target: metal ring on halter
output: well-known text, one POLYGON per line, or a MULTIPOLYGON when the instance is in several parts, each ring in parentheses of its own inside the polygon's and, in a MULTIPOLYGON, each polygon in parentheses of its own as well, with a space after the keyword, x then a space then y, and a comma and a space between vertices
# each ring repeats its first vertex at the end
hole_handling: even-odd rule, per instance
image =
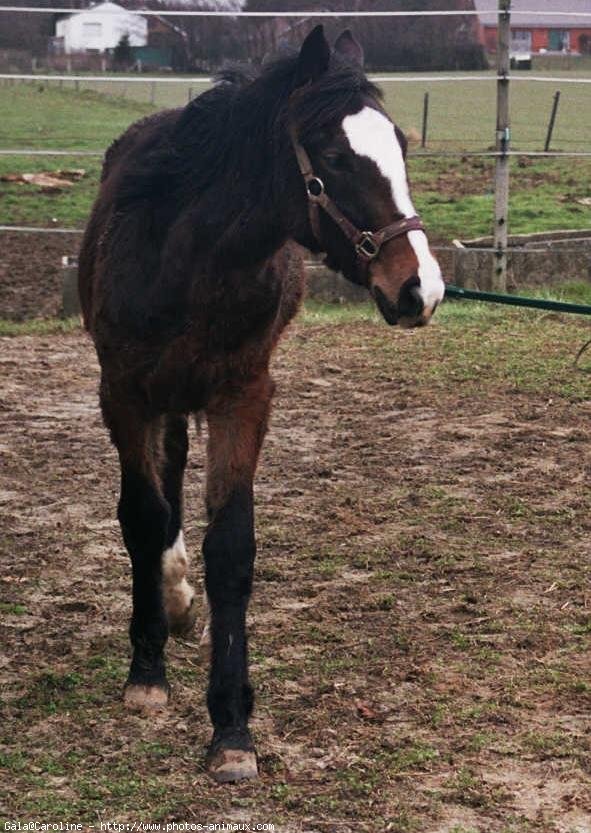
POLYGON ((354 247, 358 255, 367 259, 368 260, 372 260, 379 254, 380 246, 378 242, 376 241, 373 233, 369 231, 363 231, 361 237, 354 247))
POLYGON ((306 186, 309 198, 313 200, 318 198, 324 193, 325 189, 323 181, 319 177, 313 176, 306 181, 306 186))

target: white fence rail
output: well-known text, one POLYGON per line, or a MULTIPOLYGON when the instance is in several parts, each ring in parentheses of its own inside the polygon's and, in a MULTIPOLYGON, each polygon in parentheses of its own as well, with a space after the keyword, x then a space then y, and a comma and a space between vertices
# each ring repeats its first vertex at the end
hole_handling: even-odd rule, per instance
MULTIPOLYGON (((214 77, 193 76, 150 76, 141 74, 117 75, 101 74, 103 75, 32 73, 25 74, 11 73, 0 73, 0 80, 89 82, 87 83, 152 83, 175 84, 209 84, 214 82, 214 77)), ((410 75, 393 73, 388 75, 367 75, 371 80, 377 83, 427 83, 450 82, 464 83, 483 82, 495 82, 506 77, 492 74, 486 75, 410 75)), ((534 82, 570 84, 591 84, 591 78, 566 78, 562 76, 527 76, 509 75, 510 82, 534 82)))
MULTIPOLYGON (((496 15, 499 11, 497 6, 484 10, 410 10, 358 11, 354 10, 344 11, 313 10, 297 11, 229 11, 207 10, 127 10, 128 12, 144 16, 173 17, 189 17, 268 18, 361 18, 434 17, 476 16, 496 15)), ((89 10, 86 8, 56 7, 44 8, 29 6, 25 7, 13 6, 0 6, 0 12, 36 13, 49 14, 71 14, 89 10)), ((568 18, 580 17, 591 18, 591 12, 523 10, 511 10, 512 15, 544 18, 550 15, 568 18)), ((97 9, 92 12, 109 14, 113 12, 97 9)))
MULTIPOLYGON (((473 151, 467 150, 449 151, 442 150, 438 151, 421 151, 409 152, 409 158, 470 158, 474 157, 495 158, 500 156, 538 158, 586 158, 591 157, 591 151, 509 151, 505 152, 495 151, 473 151)), ((0 149, 0 156, 18 156, 41 157, 48 156, 65 157, 100 157, 104 155, 105 150, 47 149, 0 149)))

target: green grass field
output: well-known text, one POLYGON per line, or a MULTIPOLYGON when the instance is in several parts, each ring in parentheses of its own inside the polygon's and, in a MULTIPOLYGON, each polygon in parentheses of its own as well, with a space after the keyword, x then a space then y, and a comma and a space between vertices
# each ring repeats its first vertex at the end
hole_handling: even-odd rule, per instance
MULTIPOLYGON (((425 81, 408 82, 406 74, 391 75, 379 84, 384 91, 387 109, 402 128, 420 130, 424 92, 430 93, 429 142, 432 148, 485 149, 494 143, 496 89, 494 73, 489 72, 490 82, 425 81)), ((517 73, 511 90, 511 115, 514 148, 525 150, 542 150, 554 92, 560 88, 561 101, 554 133, 553 148, 564 150, 588 150, 591 133, 591 85, 567 83, 574 78, 591 79, 591 70, 548 70, 535 73, 564 80, 553 82, 527 82, 529 73, 517 73)), ((125 102, 134 102, 150 109, 153 95, 156 108, 181 106, 208 86, 207 82, 196 80, 184 80, 180 83, 137 81, 137 74, 127 80, 98 82, 93 81, 16 83, 6 88, 16 104, 23 93, 23 87, 61 89, 73 92, 94 91, 126 108, 125 102)), ((57 147, 54 141, 63 139, 68 143, 60 147, 71 147, 69 140, 76 137, 64 132, 53 120, 43 128, 52 127, 52 135, 24 136, 17 130, 13 137, 30 141, 32 147, 57 147)), ((426 73, 425 78, 446 77, 470 79, 475 73, 426 73)), ((90 147, 96 148, 100 133, 95 133, 89 119, 86 137, 90 147)), ((2 126, 1 141, 12 138, 11 114, 7 113, 7 121, 2 126)), ((100 118, 99 107, 94 115, 100 118)))
MULTIPOLYGON (((81 82, 82 89, 41 83, 0 86, 0 150, 8 148, 102 150, 133 121, 154 110, 150 102, 150 82, 100 85, 101 93, 90 88, 93 82, 81 82)), ((408 163, 417 205, 436 239, 466 238, 490 233, 493 207, 492 159, 421 158, 413 157, 408 163)), ((420 127, 423 91, 430 90, 430 149, 486 149, 493 142, 495 84, 491 83, 385 83, 386 104, 393 117, 407 132, 420 127)), ((577 201, 590 195, 591 159, 512 161, 510 229, 514 234, 561 228, 585 228, 591 226, 591 208, 577 201)), ((31 185, 0 183, 0 224, 25 224, 83 226, 97 186, 100 163, 99 157, 0 157, 0 173, 49 170, 67 167, 84 167, 88 175, 70 189, 58 194, 44 194, 31 185)), ((538 149, 542 148, 547 117, 555 85, 515 82, 512 95, 514 148, 538 149)), ((565 150, 591 149, 591 86, 564 84, 553 148, 565 150)), ((198 86, 189 82, 177 85, 161 83, 156 85, 156 108, 185 103, 190 87, 195 94, 198 86)))

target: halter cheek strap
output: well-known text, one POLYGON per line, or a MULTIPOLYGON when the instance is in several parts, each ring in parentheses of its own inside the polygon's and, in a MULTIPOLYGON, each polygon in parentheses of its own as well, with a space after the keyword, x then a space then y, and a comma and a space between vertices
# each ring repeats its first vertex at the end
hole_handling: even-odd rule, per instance
POLYGON ((289 132, 299 169, 304 179, 308 200, 309 219, 313 234, 317 242, 321 245, 320 207, 330 216, 354 247, 360 265, 364 267, 378 256, 383 245, 388 241, 414 230, 425 230, 421 219, 416 215, 396 221, 376 231, 361 231, 347 218, 325 191, 324 183, 314 172, 309 155, 298 139, 294 127, 290 126, 289 132))

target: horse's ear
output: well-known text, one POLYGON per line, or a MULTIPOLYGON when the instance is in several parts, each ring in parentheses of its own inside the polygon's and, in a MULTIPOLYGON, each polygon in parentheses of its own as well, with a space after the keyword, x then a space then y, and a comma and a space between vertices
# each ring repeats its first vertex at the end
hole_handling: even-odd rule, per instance
POLYGON ((310 32, 304 41, 300 50, 296 75, 296 86, 301 86, 307 82, 317 80, 328 68, 330 57, 330 47, 324 34, 324 26, 318 25, 310 32))
POLYGON ((337 52, 348 60, 363 67, 364 59, 364 54, 362 46, 355 38, 350 29, 345 29, 339 36, 336 41, 334 46, 335 52, 337 52))

